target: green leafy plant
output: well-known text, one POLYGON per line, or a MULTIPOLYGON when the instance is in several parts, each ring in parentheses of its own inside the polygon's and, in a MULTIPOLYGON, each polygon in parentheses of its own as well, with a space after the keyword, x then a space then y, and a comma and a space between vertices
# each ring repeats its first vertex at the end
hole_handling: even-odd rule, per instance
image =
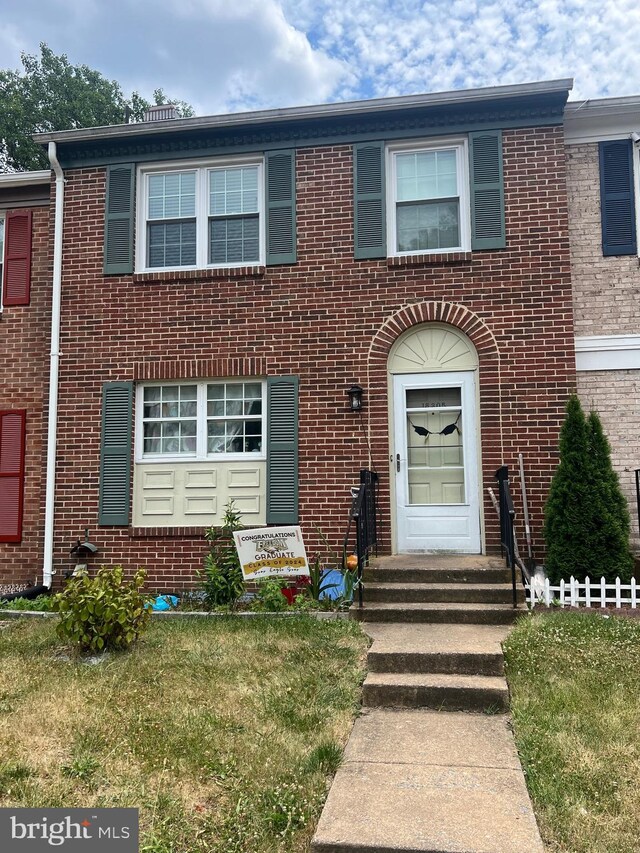
POLYGON ((48 595, 41 595, 33 599, 19 598, 8 601, 0 599, 0 609, 15 611, 32 611, 47 612, 53 610, 53 598, 48 595))
POLYGON ((131 581, 125 581, 122 566, 102 567, 94 578, 84 575, 70 579, 64 591, 54 596, 53 609, 61 615, 57 630, 60 638, 71 642, 83 652, 100 652, 104 650, 125 650, 141 635, 147 626, 152 612, 146 607, 147 598, 142 591, 147 573, 142 569, 138 570, 131 581))
POLYGON ((320 557, 316 554, 309 564, 309 574, 310 582, 306 588, 306 590, 313 600, 319 601, 326 591, 337 588, 338 584, 330 582, 325 575, 325 571, 322 566, 320 557))
POLYGON ((355 570, 347 569, 343 573, 343 600, 345 604, 349 604, 353 601, 354 593, 360 583, 360 581, 358 577, 357 568, 355 570))
POLYGON ((274 577, 270 577, 259 582, 256 597, 254 601, 254 605, 256 610, 267 612, 281 612, 289 609, 289 604, 282 591, 287 585, 287 581, 281 578, 274 577))
POLYGON ((200 585, 204 595, 205 604, 211 609, 234 604, 244 591, 244 580, 239 560, 233 539, 233 532, 243 529, 240 512, 236 509, 233 500, 226 504, 222 527, 209 527, 204 536, 210 544, 210 549, 204 560, 204 569, 197 573, 200 585))

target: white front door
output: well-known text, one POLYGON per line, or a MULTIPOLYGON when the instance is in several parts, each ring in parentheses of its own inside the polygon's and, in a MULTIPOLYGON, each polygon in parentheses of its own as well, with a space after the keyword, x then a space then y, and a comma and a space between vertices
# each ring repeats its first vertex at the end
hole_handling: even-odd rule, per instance
POLYGON ((394 447, 392 465, 395 472, 397 552, 422 552, 445 551, 468 553, 481 553, 476 410, 475 371, 462 372, 398 375, 394 376, 394 447))

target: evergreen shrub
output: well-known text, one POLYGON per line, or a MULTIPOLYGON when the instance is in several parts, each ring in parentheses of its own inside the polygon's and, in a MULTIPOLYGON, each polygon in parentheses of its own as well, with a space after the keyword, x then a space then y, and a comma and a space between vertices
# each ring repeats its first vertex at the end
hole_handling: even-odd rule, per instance
POLYGON ((594 411, 586 418, 577 396, 573 395, 567 403, 566 416, 560 435, 560 463, 554 475, 545 509, 544 534, 547 552, 545 564, 547 573, 553 583, 572 577, 583 581, 587 575, 593 580, 603 576, 610 582, 618 576, 625 582, 631 577, 633 561, 629 548, 629 513, 611 462, 609 444, 603 431, 599 416, 594 411))

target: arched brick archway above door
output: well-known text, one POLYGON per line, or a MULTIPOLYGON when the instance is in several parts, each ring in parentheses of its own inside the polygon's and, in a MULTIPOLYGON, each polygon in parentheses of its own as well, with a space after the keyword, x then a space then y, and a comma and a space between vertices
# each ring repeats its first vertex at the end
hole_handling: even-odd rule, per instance
POLYGON ((449 302, 426 301, 405 306, 386 320, 375 335, 371 343, 369 353, 369 370, 374 370, 386 365, 390 350, 397 339, 403 332, 412 327, 423 323, 436 322, 449 324, 466 334, 474 345, 480 360, 491 358, 499 358, 499 349, 493 332, 479 316, 463 305, 449 302))
MULTIPOLYGON (((479 404, 478 419, 480 433, 483 437, 479 464, 480 500, 484 502, 483 550, 487 542, 494 548, 499 539, 496 520, 485 487, 493 482, 493 473, 504 460, 504 438, 501 369, 501 353, 494 333, 485 320, 465 306, 458 303, 439 301, 426 301, 405 306, 388 317, 375 333, 370 344, 367 367, 367 388, 370 402, 366 414, 368 435, 376 457, 390 459, 389 478, 394 476, 393 458, 396 453, 392 440, 392 426, 389 414, 393 374, 412 373, 410 360, 397 360, 405 342, 424 343, 435 332, 445 332, 445 337, 471 343, 471 347, 462 346, 459 364, 437 364, 438 358, 427 357, 421 362, 417 357, 415 373, 461 369, 477 371, 479 404), (452 332, 447 336, 447 326, 452 332)), ((382 502, 387 505, 390 519, 393 496, 389 480, 382 483, 382 502)))

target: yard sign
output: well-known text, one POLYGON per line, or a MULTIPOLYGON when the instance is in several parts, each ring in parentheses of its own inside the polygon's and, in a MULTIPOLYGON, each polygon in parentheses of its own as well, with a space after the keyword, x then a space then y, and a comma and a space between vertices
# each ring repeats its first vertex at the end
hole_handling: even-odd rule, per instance
POLYGON ((233 535, 245 581, 275 576, 309 575, 309 570, 307 558, 301 531, 299 526, 288 526, 236 531, 233 535))

